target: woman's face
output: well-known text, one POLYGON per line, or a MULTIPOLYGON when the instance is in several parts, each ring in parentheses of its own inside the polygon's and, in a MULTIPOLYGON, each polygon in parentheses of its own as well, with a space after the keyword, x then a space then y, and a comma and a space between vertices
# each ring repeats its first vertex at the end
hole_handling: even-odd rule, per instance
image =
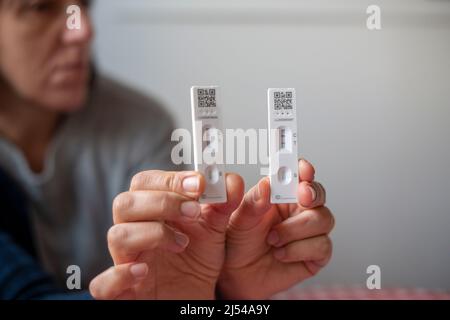
POLYGON ((82 106, 87 95, 90 71, 90 50, 93 33, 91 22, 88 16, 88 1, 74 0, 0 0, 0 75, 19 96, 48 110, 61 111, 74 111, 82 106), (81 8, 81 29, 68 30, 67 21, 71 15, 66 12, 67 7, 74 4, 81 8))

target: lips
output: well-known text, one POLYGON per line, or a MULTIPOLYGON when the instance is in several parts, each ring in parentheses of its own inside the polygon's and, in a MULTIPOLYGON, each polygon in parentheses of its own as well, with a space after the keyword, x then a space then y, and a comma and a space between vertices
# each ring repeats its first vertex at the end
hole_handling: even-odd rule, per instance
POLYGON ((84 84, 87 80, 88 73, 89 69, 89 65, 80 61, 75 62, 63 64, 55 68, 52 75, 52 84, 60 86, 65 86, 80 85, 84 84))
POLYGON ((56 67, 56 70, 65 71, 74 71, 81 70, 87 68, 88 64, 87 63, 80 60, 78 61, 62 64, 56 67))

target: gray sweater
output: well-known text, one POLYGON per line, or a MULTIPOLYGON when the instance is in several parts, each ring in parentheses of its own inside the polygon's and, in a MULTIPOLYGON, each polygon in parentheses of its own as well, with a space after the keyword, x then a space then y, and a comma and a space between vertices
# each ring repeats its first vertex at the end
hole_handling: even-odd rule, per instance
POLYGON ((78 112, 68 115, 59 128, 46 155, 44 170, 38 174, 31 171, 21 151, 4 137, 0 137, 0 166, 12 176, 25 190, 32 202, 31 218, 37 252, 45 270, 52 274, 60 285, 65 287, 67 277, 66 270, 69 265, 78 265, 81 269, 82 288, 86 290, 91 279, 112 265, 106 241, 107 231, 112 224, 111 203, 117 194, 127 190, 132 176, 139 171, 152 169, 171 170, 177 169, 170 159, 172 145, 170 141, 173 125, 171 117, 154 101, 109 79, 100 77, 95 81, 88 104, 78 112))

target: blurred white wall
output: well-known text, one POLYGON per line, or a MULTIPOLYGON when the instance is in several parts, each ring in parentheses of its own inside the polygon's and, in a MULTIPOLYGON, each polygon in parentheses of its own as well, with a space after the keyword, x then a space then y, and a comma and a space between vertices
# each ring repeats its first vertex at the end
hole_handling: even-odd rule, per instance
MULTIPOLYGON (((217 84, 222 86, 224 105, 224 124, 229 128, 266 128, 266 91, 268 87, 296 87, 298 96, 300 144, 299 153, 316 165, 317 177, 327 188, 329 206, 335 214, 337 224, 332 237, 335 246, 333 259, 327 268, 308 284, 365 284, 367 266, 373 264, 381 266, 382 287, 396 286, 450 289, 450 2, 417 0, 405 1, 352 1, 246 0, 169 0, 147 1, 97 0, 93 14, 97 28, 96 57, 101 69, 163 101, 175 116, 179 126, 191 130, 189 87, 196 84, 217 84), (382 11, 382 31, 368 31, 366 27, 366 9, 369 4, 378 4, 382 11)), ((260 178, 258 166, 236 166, 230 168, 244 176, 249 187, 260 178)))

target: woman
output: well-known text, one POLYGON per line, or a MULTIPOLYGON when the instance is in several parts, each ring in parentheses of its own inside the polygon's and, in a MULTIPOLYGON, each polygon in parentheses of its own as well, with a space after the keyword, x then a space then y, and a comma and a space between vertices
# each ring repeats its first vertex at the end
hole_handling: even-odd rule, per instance
POLYGON ((324 206, 325 196, 323 188, 314 181, 314 169, 307 161, 299 161, 300 188, 298 205, 274 206, 268 200, 270 191, 267 179, 263 179, 245 195, 242 178, 234 174, 227 175, 228 203, 221 205, 200 205, 197 200, 204 187, 203 176, 191 171, 160 171, 176 169, 170 158, 170 137, 173 127, 171 118, 157 103, 104 77, 94 75, 90 62, 90 52, 93 33, 86 1, 52 0, 0 0, 0 165, 23 189, 31 204, 29 212, 33 245, 36 249, 36 261, 63 289, 66 284, 68 265, 80 266, 82 289, 89 285, 94 298, 214 298, 216 293, 226 298, 265 298, 318 272, 331 258, 331 244, 328 234, 335 224, 331 212, 324 206), (75 3, 82 8, 81 30, 69 30, 66 26, 66 8, 75 3), (113 262, 115 267, 107 269, 113 262))

